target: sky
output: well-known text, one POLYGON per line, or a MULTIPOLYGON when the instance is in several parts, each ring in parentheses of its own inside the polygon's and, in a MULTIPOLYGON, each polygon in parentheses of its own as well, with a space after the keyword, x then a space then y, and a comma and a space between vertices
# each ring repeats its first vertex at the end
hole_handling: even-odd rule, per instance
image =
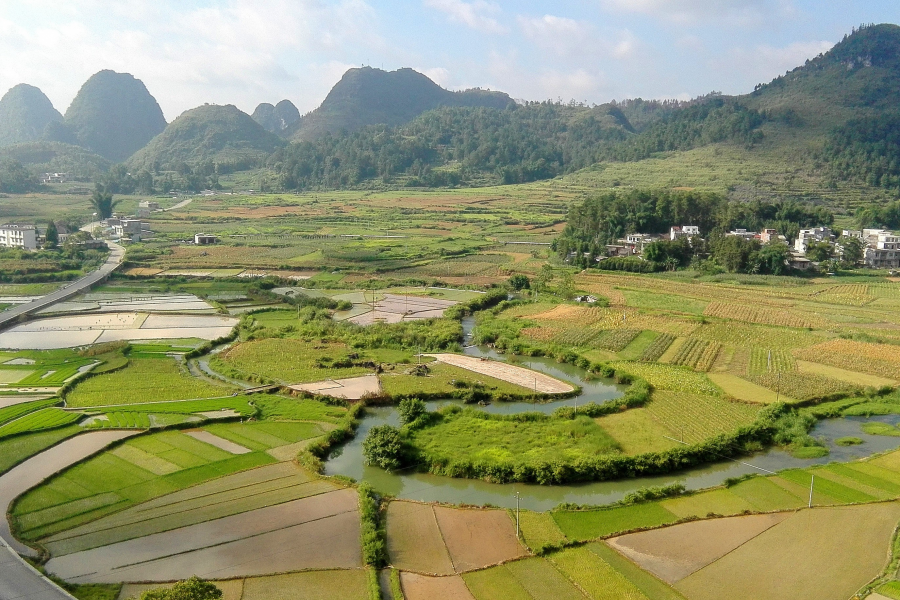
POLYGON ((0 92, 22 82, 41 88, 63 114, 85 80, 101 68, 130 73, 144 82, 170 122, 183 111, 205 103, 232 104, 249 113, 260 103, 289 99, 304 113, 316 108, 347 69, 366 65, 390 70, 411 66, 448 89, 482 88, 505 91, 515 99, 578 101, 595 104, 635 97, 687 99, 713 91, 743 94, 827 50, 860 23, 900 23, 900 2, 890 0, 518 0, 2 0, 0 10, 0 92))

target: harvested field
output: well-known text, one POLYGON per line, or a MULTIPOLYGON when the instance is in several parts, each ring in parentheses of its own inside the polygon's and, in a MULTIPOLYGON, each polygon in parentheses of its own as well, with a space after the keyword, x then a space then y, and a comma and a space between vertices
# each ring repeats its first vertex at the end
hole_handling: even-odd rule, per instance
POLYGON ((86 583, 110 583, 124 580, 143 581, 167 581, 186 578, 194 574, 209 578, 226 578, 305 569, 350 568, 361 566, 357 496, 353 490, 347 489, 234 515, 229 517, 54 558, 47 565, 47 570, 70 581, 86 583), (329 552, 321 552, 327 545, 329 552))
POLYGON ((244 580, 243 595, 239 600, 370 600, 367 588, 367 579, 365 571, 358 569, 342 570, 312 571, 266 577, 255 577, 244 580))
POLYGON ((731 374, 727 373, 709 373, 708 375, 711 381, 717 385, 728 395, 739 400, 750 402, 765 404, 769 404, 778 401, 790 403, 796 402, 796 400, 731 374))
POLYGON ((800 372, 823 376, 842 381, 854 385, 877 387, 886 386, 895 386, 898 382, 894 379, 890 379, 873 375, 851 371, 833 366, 807 361, 799 360, 795 362, 800 372))
POLYGON ((769 515, 757 515, 697 521, 649 531, 636 533, 609 539, 606 543, 667 583, 673 584, 722 557, 758 535, 789 517, 791 513, 777 513, 769 515))
POLYGON ((309 392, 309 393, 351 400, 359 400, 364 394, 381 394, 381 386, 377 375, 372 374, 359 377, 344 379, 332 379, 306 384, 299 384, 287 386, 294 390, 309 392))
POLYGON ((207 431, 199 430, 194 431, 186 431, 185 434, 193 438, 211 445, 232 454, 245 454, 251 452, 251 450, 243 446, 217 436, 207 431))
POLYGON ((433 509, 431 505, 400 501, 393 501, 388 505, 386 522, 387 528, 387 549, 393 566, 403 570, 441 575, 449 575, 454 573, 453 564, 443 540, 433 509))
POLYGON ((402 571, 400 575, 402 588, 406 600, 475 600, 462 578, 458 576, 440 577, 430 577, 402 571))
POLYGON ((725 556, 677 583, 676 588, 693 600, 750 597, 772 600, 845 600, 882 571, 887 561, 887 554, 892 534, 900 517, 900 503, 884 503, 861 506, 826 508, 801 511, 752 539, 725 556))
POLYGON ((526 551, 517 540, 514 524, 505 510, 479 510, 453 509, 435 505, 434 513, 455 570, 458 573, 481 568, 507 561, 526 555, 526 551))
POLYGON ((496 361, 488 361, 473 357, 455 354, 429 354, 428 356, 445 363, 508 382, 540 393, 551 394, 569 393, 575 389, 572 385, 532 370, 496 361))
MULTIPOLYGON (((0 477, 0 508, 4 514, 8 514, 12 500, 59 471, 98 452, 110 444, 133 435, 131 431, 100 431, 86 433, 65 441, 23 462, 0 477)), ((9 524, 6 518, 1 518, 0 523, 0 536, 14 549, 21 554, 34 555, 34 551, 16 540, 10 533, 9 524)))

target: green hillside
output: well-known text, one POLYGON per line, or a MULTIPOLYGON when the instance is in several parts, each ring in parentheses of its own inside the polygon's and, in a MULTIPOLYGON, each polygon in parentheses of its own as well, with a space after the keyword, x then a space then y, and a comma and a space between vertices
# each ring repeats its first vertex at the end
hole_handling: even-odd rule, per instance
POLYGON ((23 142, 29 142, 41 139, 43 133, 48 124, 62 121, 63 117, 53 106, 51 102, 39 88, 26 84, 19 84, 10 89, 0 100, 0 146, 6 146, 23 142))
POLYGON ((507 94, 482 90, 469 90, 461 92, 453 92, 443 89, 424 75, 408 68, 389 72, 369 67, 349 69, 327 96, 320 107, 303 117, 290 133, 294 140, 314 140, 328 133, 353 132, 365 126, 378 124, 397 125, 407 122, 424 112, 442 106, 458 106, 504 108, 514 103, 507 94))
POLYGON ((280 138, 266 131, 248 115, 232 105, 204 105, 185 112, 167 126, 165 130, 131 158, 127 163, 130 169, 135 172, 145 169, 149 171, 178 170, 184 165, 195 166, 206 163, 214 163, 221 173, 252 168, 265 161, 266 157, 285 143, 280 138))
POLYGON ((85 82, 66 112, 65 121, 80 145, 114 162, 121 162, 143 147, 166 127, 164 116, 158 104, 141 81, 128 74, 105 70, 97 73, 85 82))
POLYGON ((110 164, 108 160, 83 148, 58 142, 36 141, 0 148, 0 160, 9 159, 16 161, 21 164, 30 172, 35 175, 47 172, 61 172, 68 173, 71 178, 83 180, 93 180, 98 178, 108 171, 110 164))

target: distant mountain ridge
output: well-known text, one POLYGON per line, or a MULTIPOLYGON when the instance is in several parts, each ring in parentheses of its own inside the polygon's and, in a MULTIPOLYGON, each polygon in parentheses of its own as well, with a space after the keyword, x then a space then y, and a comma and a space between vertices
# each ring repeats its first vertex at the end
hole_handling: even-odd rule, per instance
POLYGON ((12 87, 0 100, 0 146, 6 146, 15 144, 40 140, 49 124, 63 122, 63 117, 53 106, 50 100, 39 88, 23 83, 12 87))
POLYGON ((262 103, 258 105, 250 117, 262 126, 266 130, 277 135, 281 135, 286 130, 298 122, 301 117, 300 112, 292 102, 286 99, 274 105, 267 103, 262 103))
POLYGON ((502 108, 515 104, 511 97, 505 93, 476 89, 459 92, 452 92, 441 87, 426 76, 412 69, 404 68, 389 72, 370 67, 349 69, 331 90, 319 108, 302 117, 289 133, 291 140, 309 140, 343 131, 352 132, 368 125, 382 124, 394 126, 408 122, 424 112, 443 106, 502 108))
POLYGON ((161 109, 155 99, 140 80, 127 73, 119 73, 109 70, 102 70, 86 81, 67 110, 65 116, 66 124, 80 145, 114 162, 122 162, 144 146, 166 128, 166 122, 161 109))

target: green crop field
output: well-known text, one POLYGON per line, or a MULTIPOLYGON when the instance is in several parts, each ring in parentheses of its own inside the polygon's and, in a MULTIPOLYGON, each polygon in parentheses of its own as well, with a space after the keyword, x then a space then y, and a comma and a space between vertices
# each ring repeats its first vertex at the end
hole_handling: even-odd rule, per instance
POLYGON ((523 538, 526 544, 533 550, 539 549, 546 545, 553 545, 565 542, 565 537, 549 513, 541 513, 529 511, 522 511, 520 514, 520 526, 523 538))
POLYGON ((271 338, 241 343, 214 358, 210 365, 226 373, 233 371, 249 379, 272 379, 290 383, 302 383, 318 381, 331 378, 343 378, 371 373, 371 369, 356 366, 333 368, 318 365, 324 365, 323 359, 332 361, 345 357, 352 352, 345 344, 340 343, 271 338))
POLYGON ((52 398, 50 399, 27 402, 0 409, 0 426, 7 424, 9 422, 35 411, 48 407, 53 406, 60 403, 59 399, 52 398))
POLYGON ((234 388, 226 385, 218 385, 190 376, 172 358, 162 358, 142 358, 132 360, 126 368, 113 372, 92 377, 78 384, 66 397, 67 405, 71 407, 88 407, 144 403, 158 401, 205 398, 229 395, 234 388))
POLYGON ((592 598, 619 598, 625 600, 647 600, 646 596, 630 581, 617 571, 597 554, 585 547, 568 549, 552 555, 549 560, 564 574, 574 581, 592 598))
POLYGON ((528 395, 529 391, 526 388, 485 375, 474 373, 465 369, 444 363, 428 363, 428 373, 426 377, 407 374, 412 368, 404 365, 397 365, 395 369, 382 373, 379 377, 383 390, 386 394, 396 397, 416 396, 417 394, 450 396, 461 389, 459 382, 464 383, 468 386, 481 383, 487 391, 514 396, 528 395))
POLYGON ((255 414, 256 409, 252 404, 249 396, 238 396, 236 397, 214 398, 199 400, 173 401, 161 401, 142 404, 138 403, 134 404, 114 405, 113 408, 119 408, 123 411, 129 412, 166 413, 187 415, 197 413, 224 411, 234 411, 245 417, 255 414))
POLYGON ((615 441, 589 417, 581 417, 571 420, 560 420, 552 419, 524 423, 508 420, 478 418, 466 410, 452 415, 445 416, 441 423, 411 433, 412 442, 434 461, 468 460, 473 461, 489 461, 507 464, 530 463, 559 460, 576 460, 580 457, 616 453, 620 450, 615 441))
POLYGON ((69 426, 62 428, 16 436, 0 440, 0 474, 4 473, 15 465, 32 456, 64 440, 81 432, 81 428, 77 426, 69 426))
POLYGON ((0 427, 0 439, 20 434, 62 427, 75 423, 83 417, 82 413, 68 412, 58 408, 43 408, 11 421, 0 427))
POLYGON ((272 422, 259 422, 257 423, 249 423, 217 424, 207 425, 204 429, 216 435, 252 450, 267 450, 275 447, 287 445, 321 435, 323 431, 316 425, 312 423, 272 422))
POLYGON ((552 513, 554 519, 567 538, 578 541, 587 540, 640 528, 655 527, 675 522, 679 519, 671 512, 654 503, 629 506, 608 508, 599 510, 571 511, 556 511, 552 513))

